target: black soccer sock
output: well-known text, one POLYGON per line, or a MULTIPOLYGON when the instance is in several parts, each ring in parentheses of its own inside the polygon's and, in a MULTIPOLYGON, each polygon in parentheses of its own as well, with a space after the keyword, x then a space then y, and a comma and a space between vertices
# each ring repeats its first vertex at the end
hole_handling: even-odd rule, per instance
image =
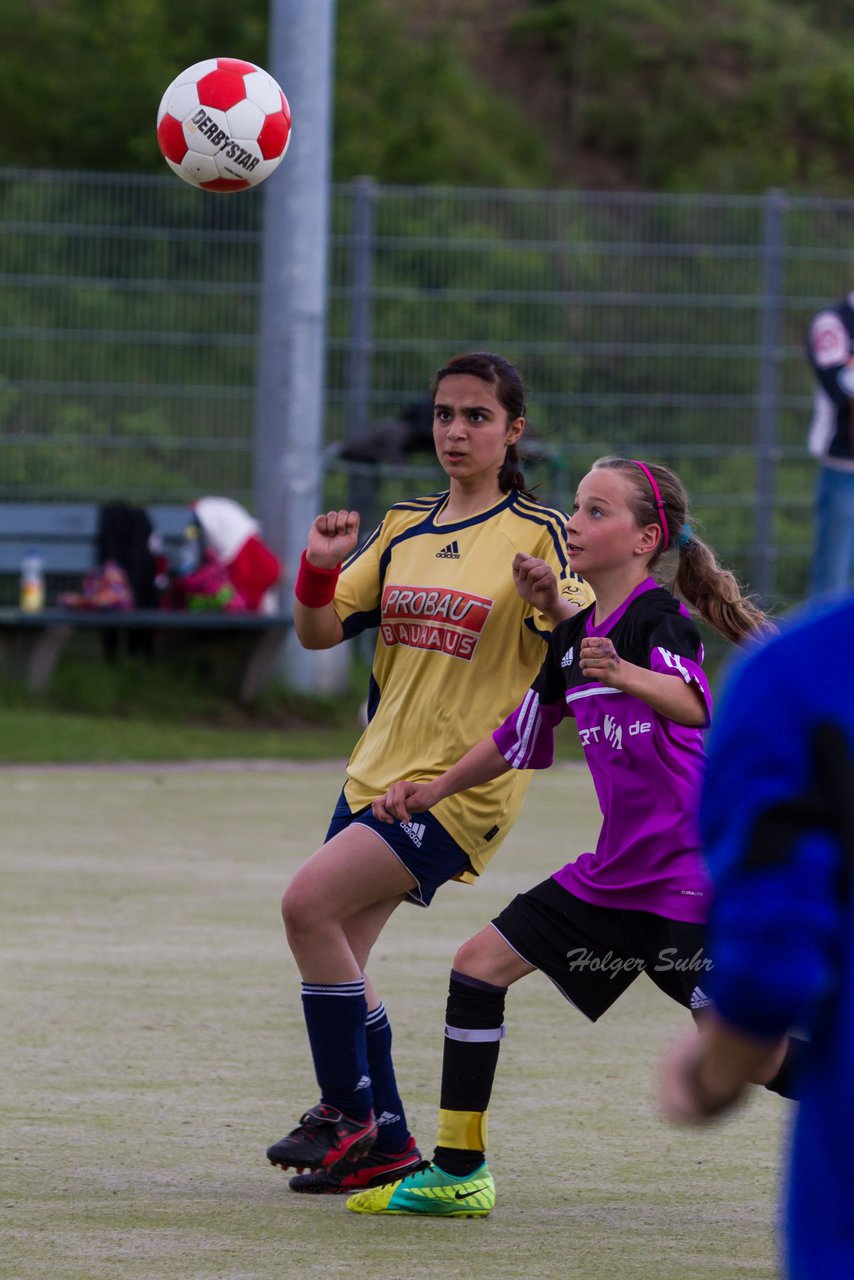
POLYGON ((786 1054, 775 1076, 765 1083, 765 1088, 786 1098, 796 1101, 800 1100, 800 1069, 802 1056, 807 1046, 808 1042, 802 1039, 789 1036, 786 1054))
POLYGON ((452 970, 447 1003, 439 1123, 434 1161, 445 1172, 462 1177, 474 1171, 484 1161, 487 1138, 487 1111, 498 1060, 500 1041, 504 1034, 504 1008, 506 989, 452 970))

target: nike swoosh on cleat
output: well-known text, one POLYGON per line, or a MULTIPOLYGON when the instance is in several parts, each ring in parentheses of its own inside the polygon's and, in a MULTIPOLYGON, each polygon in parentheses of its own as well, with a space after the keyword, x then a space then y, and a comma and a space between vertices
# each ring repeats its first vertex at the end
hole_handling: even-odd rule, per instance
POLYGON ((466 1193, 460 1193, 458 1190, 455 1194, 455 1199, 459 1200, 471 1197, 480 1193, 481 1189, 476 1189, 466 1193))

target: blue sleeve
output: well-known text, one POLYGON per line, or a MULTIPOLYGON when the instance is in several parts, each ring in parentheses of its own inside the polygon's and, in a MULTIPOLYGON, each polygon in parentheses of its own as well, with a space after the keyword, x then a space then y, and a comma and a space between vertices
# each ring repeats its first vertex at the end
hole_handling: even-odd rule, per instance
POLYGON ((841 891, 843 852, 827 800, 835 761, 847 741, 839 728, 810 713, 808 684, 797 689, 797 648, 775 640, 744 661, 730 681, 710 741, 701 812, 701 829, 715 893, 708 945, 714 966, 709 977, 708 993, 724 1019, 747 1033, 770 1038, 795 1028, 809 1033, 825 997, 834 986, 837 963, 836 949, 845 913, 841 891))

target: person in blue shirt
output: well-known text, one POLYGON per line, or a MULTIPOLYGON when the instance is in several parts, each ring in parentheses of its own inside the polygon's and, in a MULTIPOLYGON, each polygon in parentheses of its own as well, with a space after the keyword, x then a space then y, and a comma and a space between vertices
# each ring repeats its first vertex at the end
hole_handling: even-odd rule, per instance
POLYGON ((662 1068, 661 1101, 671 1120, 699 1124, 727 1111, 740 1099, 755 1068, 778 1052, 781 1038, 794 1029, 804 1038, 795 1068, 799 1100, 789 1158, 786 1224, 786 1273, 790 1280, 850 1280, 854 1275, 854 879, 854 689, 850 668, 854 647, 854 596, 800 616, 779 635, 741 660, 730 676, 711 738, 701 809, 701 827, 715 894, 707 942, 715 963, 706 987, 712 1003, 699 1033, 677 1043, 662 1068))

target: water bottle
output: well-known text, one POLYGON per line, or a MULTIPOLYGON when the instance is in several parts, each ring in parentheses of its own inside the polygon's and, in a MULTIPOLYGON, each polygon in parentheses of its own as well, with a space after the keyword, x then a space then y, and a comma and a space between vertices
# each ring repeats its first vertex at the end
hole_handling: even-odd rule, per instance
POLYGON ((23 612, 36 613, 44 609, 45 597, 44 563, 40 554, 35 549, 29 549, 23 558, 21 565, 20 588, 20 607, 23 612))
POLYGON ((200 535, 200 529, 198 523, 194 520, 185 527, 182 541, 178 555, 178 574, 183 576, 194 572, 200 567, 202 556, 202 551, 200 535))

